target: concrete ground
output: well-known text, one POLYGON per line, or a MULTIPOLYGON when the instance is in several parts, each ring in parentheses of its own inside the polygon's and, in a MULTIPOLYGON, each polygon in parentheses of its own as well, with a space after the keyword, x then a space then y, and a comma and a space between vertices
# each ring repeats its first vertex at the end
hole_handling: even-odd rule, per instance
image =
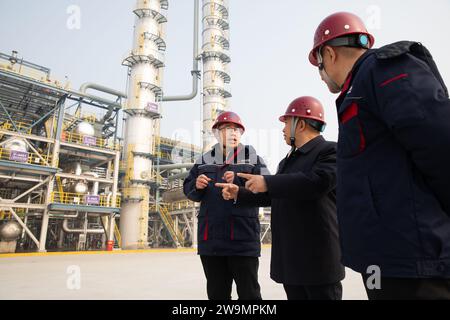
MULTIPOLYGON (((181 300, 200 300, 206 298, 205 280, 200 260, 194 251, 184 250, 180 251, 162 250, 156 250, 139 253, 128 253, 120 252, 93 254, 62 254, 11 256, 0 255, 0 300, 19 299, 61 299, 65 300, 76 299, 96 299, 105 300, 116 299, 181 300)), ((263 298, 267 300, 285 300, 286 297, 282 286, 269 279, 270 247, 265 247, 262 252, 259 275, 263 298)), ((360 276, 348 269, 347 276, 343 283, 344 291, 344 299, 359 300, 367 298, 360 276)), ((236 299, 235 289, 233 289, 233 298, 236 299)))

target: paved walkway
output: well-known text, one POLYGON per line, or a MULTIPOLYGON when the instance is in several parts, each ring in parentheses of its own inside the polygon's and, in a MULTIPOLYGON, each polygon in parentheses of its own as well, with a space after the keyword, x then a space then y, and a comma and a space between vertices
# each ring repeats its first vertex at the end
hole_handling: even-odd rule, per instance
MULTIPOLYGON (((143 252, 123 252, 117 251, 110 253, 41 254, 31 255, 26 254, 22 256, 0 255, 0 300, 9 299, 98 299, 107 300, 114 299, 197 300, 206 298, 205 281, 201 264, 199 259, 194 250, 172 250, 150 250, 143 252)), ((270 247, 265 247, 262 252, 259 275, 263 298, 273 300, 286 300, 285 294, 282 286, 272 281, 269 277, 270 247)), ((343 283, 344 289, 344 299, 366 299, 366 295, 359 275, 347 269, 347 276, 343 283)), ((236 298, 235 289, 232 297, 236 298)))

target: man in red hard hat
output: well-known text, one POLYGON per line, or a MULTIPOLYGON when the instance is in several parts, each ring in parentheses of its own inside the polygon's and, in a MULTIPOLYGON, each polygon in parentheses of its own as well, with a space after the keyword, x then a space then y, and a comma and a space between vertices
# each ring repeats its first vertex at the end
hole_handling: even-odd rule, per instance
POLYGON ((430 53, 421 43, 406 41, 397 42, 378 49, 371 49, 375 41, 360 18, 351 13, 339 12, 324 19, 316 30, 313 47, 309 55, 309 61, 318 68, 322 79, 332 93, 340 93, 336 103, 339 121, 337 197, 339 223, 344 265, 362 274, 369 299, 450 299, 450 165, 450 102, 447 88, 430 53))
POLYGON ((261 300, 260 287, 258 283, 258 271, 261 246, 260 241, 260 225, 258 217, 258 209, 254 207, 237 207, 233 205, 233 201, 223 199, 221 195, 221 189, 215 187, 215 183, 229 181, 243 186, 246 182, 234 175, 238 173, 246 173, 259 174, 268 172, 263 160, 256 153, 253 147, 240 144, 241 135, 246 131, 239 116, 233 112, 224 112, 219 115, 212 128, 218 141, 216 145, 199 159, 191 170, 183 186, 185 194, 190 200, 201 203, 198 219, 198 252, 200 256, 207 282, 207 292, 209 300, 231 300, 232 282, 236 283, 237 292, 240 300, 261 300))
POLYGON ((300 97, 292 102, 280 119, 285 125, 283 132, 285 142, 293 148, 280 163, 276 175, 236 174, 247 180, 244 187, 231 183, 219 183, 224 199, 233 199, 238 207, 271 206, 272 253, 271 260, 271 279, 283 285, 289 300, 340 300, 342 296, 341 281, 344 277, 344 269, 340 262, 340 253, 336 215, 335 191, 336 179, 336 143, 325 141, 321 134, 326 125, 324 110, 320 102, 312 97, 300 97))

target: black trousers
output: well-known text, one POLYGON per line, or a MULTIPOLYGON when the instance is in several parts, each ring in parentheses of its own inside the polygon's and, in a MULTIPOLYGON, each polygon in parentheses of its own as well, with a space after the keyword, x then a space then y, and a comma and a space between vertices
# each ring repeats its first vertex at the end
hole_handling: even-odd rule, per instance
POLYGON ((303 286, 299 285, 283 285, 287 296, 288 300, 342 300, 342 285, 340 281, 338 283, 326 285, 303 286))
POLYGON ((450 300, 450 279, 443 279, 431 278, 427 279, 403 278, 391 278, 381 277, 380 281, 381 289, 369 289, 367 286, 367 282, 368 276, 362 275, 365 287, 369 300, 450 300))
POLYGON ((230 256, 226 257, 214 256, 201 256, 201 260, 207 281, 207 292, 209 300, 231 300, 232 284, 233 280, 235 281, 239 300, 261 300, 260 286, 258 282, 258 277, 259 259, 256 257, 250 257, 230 256))

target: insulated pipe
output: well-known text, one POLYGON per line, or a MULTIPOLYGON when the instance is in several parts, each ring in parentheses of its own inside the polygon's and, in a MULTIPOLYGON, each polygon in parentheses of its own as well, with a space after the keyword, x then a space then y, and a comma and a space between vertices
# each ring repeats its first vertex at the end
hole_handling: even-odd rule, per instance
MULTIPOLYGON (((86 94, 87 89, 91 89, 106 93, 122 98, 126 99, 127 98, 126 94, 114 89, 109 88, 102 85, 90 82, 83 83, 80 87, 79 91, 84 94, 86 94)), ((109 119, 114 111, 114 105, 118 102, 115 102, 111 101, 111 104, 107 112, 101 121, 102 123, 106 122, 107 119, 109 119)))
POLYGON ((126 94, 114 89, 109 88, 102 85, 90 82, 87 82, 81 85, 79 91, 82 93, 86 93, 87 89, 91 89, 106 93, 119 97, 123 98, 127 98, 126 94))
MULTIPOLYGON (((106 202, 108 205, 109 207, 110 205, 110 200, 112 196, 112 192, 110 192, 107 194, 107 198, 106 202)), ((113 205, 110 206, 115 207, 113 205)))
POLYGON ((75 165, 75 175, 79 175, 78 176, 82 174, 82 169, 81 164, 80 162, 76 162, 75 165))
POLYGON ((110 107, 112 106, 118 109, 122 109, 122 105, 116 102, 100 97, 77 91, 71 90, 65 90, 68 92, 83 99, 88 99, 93 100, 109 105, 110 107))
POLYGON ((198 92, 198 84, 199 80, 198 76, 200 72, 199 69, 199 36, 199 0, 194 0, 194 24, 193 47, 193 68, 191 72, 192 76, 192 91, 189 95, 171 96, 163 96, 162 101, 166 102, 175 101, 184 101, 191 100, 197 96, 198 92))
MULTIPOLYGON (((94 181, 93 185, 92 194, 94 195, 98 195, 99 186, 99 182, 98 181, 94 181)), ((91 176, 95 178, 97 178, 100 176, 96 173, 94 172, 85 172, 84 175, 91 176)))
POLYGON ((74 233, 85 234, 83 233, 92 234, 102 234, 106 232, 102 229, 70 229, 68 226, 68 219, 64 219, 63 222, 62 227, 65 233, 74 233))
POLYGON ((196 164, 192 163, 186 163, 182 164, 176 164, 160 165, 159 168, 161 170, 168 170, 181 169, 185 168, 187 169, 191 169, 196 164))
POLYGON ((72 215, 62 214, 64 215, 54 214, 50 213, 49 215, 50 217, 59 218, 66 218, 64 219, 71 218, 78 218, 79 214, 77 210, 76 213, 77 214, 72 215))
MULTIPOLYGON (((192 77, 192 91, 189 95, 171 96, 163 96, 162 101, 165 102, 182 101, 186 101, 191 100, 196 97, 198 93, 199 75, 200 72, 199 67, 199 60, 201 59, 199 56, 199 5, 200 0, 194 0, 194 23, 193 46, 193 65, 191 73, 192 77)), ((94 89, 103 92, 111 94, 122 98, 127 99, 127 94, 101 85, 90 82, 86 82, 79 89, 81 93, 86 94, 87 89, 94 89)), ((111 101, 111 105, 112 104, 116 103, 111 101)))

